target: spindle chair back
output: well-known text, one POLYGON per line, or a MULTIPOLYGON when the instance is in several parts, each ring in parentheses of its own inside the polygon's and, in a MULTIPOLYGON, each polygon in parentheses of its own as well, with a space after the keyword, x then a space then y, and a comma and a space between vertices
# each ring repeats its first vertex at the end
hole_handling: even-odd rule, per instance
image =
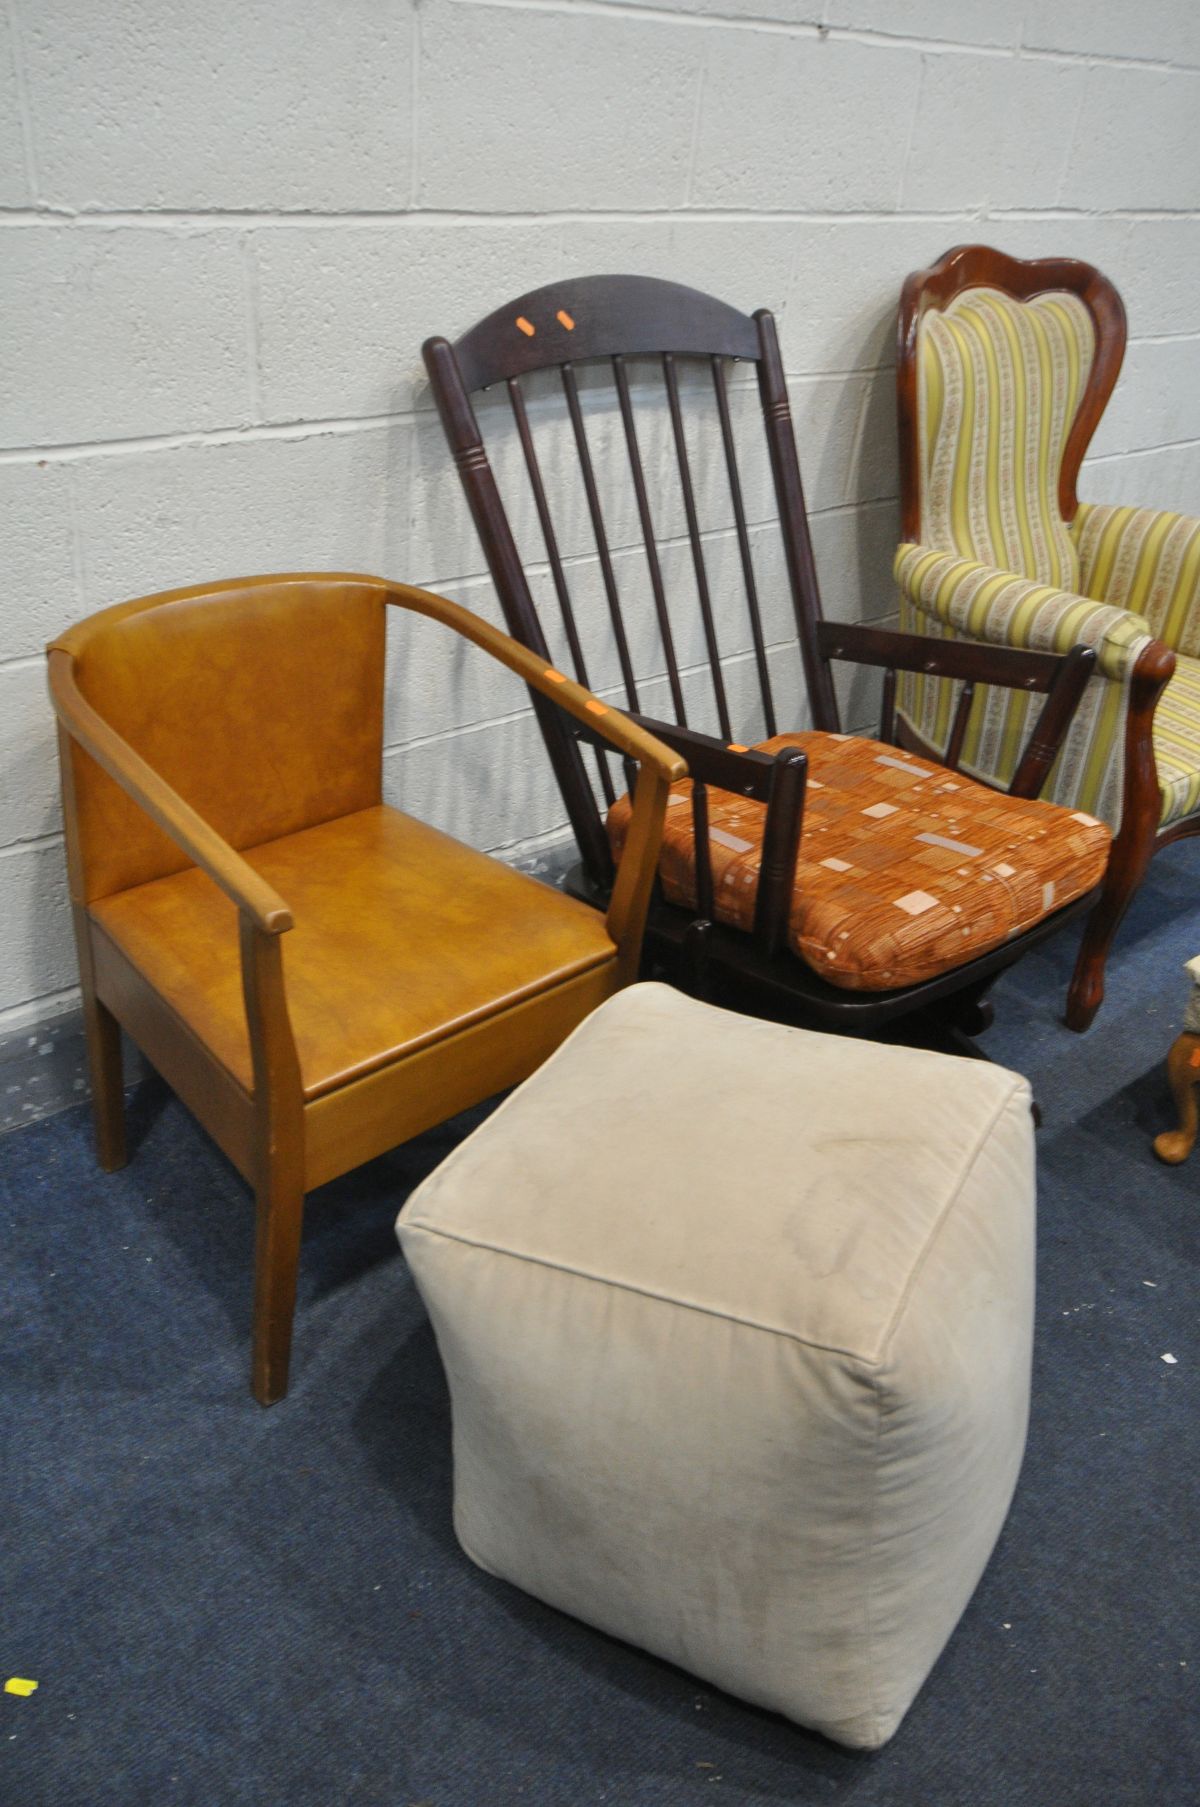
MULTIPOLYGON (((1093 660, 1082 647, 1063 657, 927 641, 881 629, 824 622, 783 361, 774 318, 765 308, 751 316, 694 289, 650 277, 601 275, 549 284, 498 308, 453 343, 434 336, 422 348, 432 391, 510 633, 648 726, 689 761, 696 866, 696 910, 689 915, 658 902, 647 929, 652 946, 691 948, 691 982, 718 966, 767 998, 769 1013, 866 1028, 984 982, 1048 927, 1041 923, 1016 945, 921 986, 885 993, 839 990, 805 968, 784 946, 802 826, 807 757, 795 746, 768 753, 750 743, 801 728, 842 732, 833 662, 843 660, 883 670, 880 740, 893 741, 896 670, 915 668, 952 677, 963 684, 946 763, 953 765, 963 741, 976 682, 1006 684, 1048 695, 1010 790, 1032 798, 1046 777, 1093 660), (713 887, 708 808, 710 787, 754 799, 768 807, 752 936, 712 933, 713 887), (600 624, 587 592, 597 590, 602 601, 600 624), (486 446, 480 416, 494 428, 486 446)), ((599 902, 611 884, 612 858, 603 815, 624 788, 620 768, 584 722, 565 722, 536 694, 531 698, 583 861, 572 887, 599 902), (593 780, 580 749, 590 743, 596 764, 593 780)))

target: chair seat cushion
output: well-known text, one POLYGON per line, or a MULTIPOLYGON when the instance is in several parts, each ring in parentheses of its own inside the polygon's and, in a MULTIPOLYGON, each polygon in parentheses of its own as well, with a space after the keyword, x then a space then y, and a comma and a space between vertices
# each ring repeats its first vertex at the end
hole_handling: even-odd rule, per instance
POLYGON ((1177 654, 1176 671, 1159 700, 1154 716, 1153 743, 1162 800, 1162 821, 1164 825, 1177 821, 1200 807, 1200 660, 1177 654))
POLYGON ((1034 1159, 1029 1087, 996 1066, 765 1023, 700 1004, 660 985, 636 985, 605 1004, 410 1197, 397 1229, 434 1324, 453 1399, 455 1530, 475 1562, 565 1611, 851 1746, 877 1747, 894 1731, 970 1598, 1002 1525, 1021 1462, 1029 1398, 1034 1266, 1034 1159))
MULTIPOLYGON (((1108 827, 1088 815, 1045 802, 1018 800, 871 739, 811 731, 777 736, 758 744, 767 753, 795 745, 809 755, 808 781, 789 932, 791 948, 829 983, 854 990, 893 990, 946 973, 1023 932, 1100 883, 1112 841, 1108 827)), ((720 921, 747 931, 753 927, 766 806, 711 788, 708 798, 715 912, 720 921)), ((690 780, 673 785, 659 869, 667 901, 694 909, 697 905, 690 780)), ((622 848, 631 810, 625 797, 609 810, 608 829, 615 853, 622 848)))
MULTIPOLYGON (((293 912, 295 927, 282 937, 285 981, 305 1097, 317 1096, 616 957, 599 913, 389 807, 377 805, 242 852, 249 864, 278 891, 293 912)), ((92 918, 244 1087, 252 1088, 251 1058, 242 992, 236 907, 194 867, 91 904, 92 918)))

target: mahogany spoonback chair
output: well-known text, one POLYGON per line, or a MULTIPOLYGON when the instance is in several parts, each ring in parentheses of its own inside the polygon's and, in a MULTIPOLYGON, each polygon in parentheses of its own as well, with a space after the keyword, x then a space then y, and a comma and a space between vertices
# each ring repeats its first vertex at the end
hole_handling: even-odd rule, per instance
MULTIPOLYGON (((1200 830, 1200 520, 1150 509, 1080 503, 1076 491, 1080 465, 1121 369, 1126 333, 1124 309, 1115 287, 1091 265, 1070 259, 1018 260, 982 245, 966 245, 907 278, 900 307, 897 367, 904 537, 896 558, 903 627, 938 644, 971 640, 1001 647, 1061 649, 1076 641, 1095 647, 1097 666, 1048 782, 1047 796, 1105 819, 1116 836, 1105 885, 1086 928, 1068 998, 1067 1022, 1086 1029, 1103 999, 1105 961, 1116 929, 1155 849, 1200 830)), ((962 768, 995 785, 1009 782, 1026 716, 1026 702, 986 689, 981 696, 962 749, 962 768)), ((918 675, 901 679, 897 710, 905 745, 931 755, 947 742, 954 703, 950 682, 918 675)))
MULTIPOLYGON (((686 757, 692 778, 673 792, 649 933, 654 955, 697 990, 709 985, 742 1008, 841 1030, 877 1031, 903 1017, 935 1010, 969 1033, 987 1024, 984 995, 997 971, 1082 906, 1102 875, 1110 837, 1097 821, 1035 801, 1095 657, 1083 647, 1062 656, 931 642, 877 628, 823 622, 780 347, 770 313, 747 316, 699 291, 645 277, 596 276, 549 285, 499 308, 453 344, 434 337, 423 348, 434 396, 510 632, 546 657, 551 643, 583 682, 618 692, 634 718, 686 757), (1009 797, 998 798, 955 772, 965 712, 941 767, 897 755, 891 744, 895 671, 917 669, 973 683, 1005 684, 1047 697, 1014 776, 1009 797), (832 666, 838 659, 885 670, 883 718, 877 741, 843 736, 832 666), (478 414, 493 423, 488 456, 478 414), (476 410, 472 391, 499 389, 476 410), (614 466, 624 487, 603 489, 614 466)), ((570 886, 602 903, 629 808, 603 753, 592 781, 579 749, 588 731, 541 712, 542 728, 583 861, 570 886)))
POLYGON ((59 726, 69 877, 81 978, 100 1166, 111 1171, 126 1161, 120 1041, 123 1026, 255 1190, 257 1204, 252 1387, 262 1405, 286 1392, 304 1193, 528 1075, 593 1008, 635 975, 669 783, 686 769, 678 756, 468 610, 426 592, 364 575, 264 576, 166 592, 106 609, 51 643, 48 677, 59 726), (389 604, 440 622, 520 676, 555 711, 580 720, 639 768, 634 825, 605 917, 382 802, 385 611, 389 604))

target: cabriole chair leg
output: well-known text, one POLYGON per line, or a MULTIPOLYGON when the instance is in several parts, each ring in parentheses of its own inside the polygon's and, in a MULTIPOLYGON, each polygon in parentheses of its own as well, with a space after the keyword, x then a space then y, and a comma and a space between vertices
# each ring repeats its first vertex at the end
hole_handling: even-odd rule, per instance
POLYGON ((1167 1064, 1168 1078, 1179 1117, 1179 1128, 1161 1133, 1155 1140, 1154 1151, 1159 1159, 1169 1164, 1179 1164, 1187 1158, 1195 1144, 1200 1117, 1196 1090, 1200 1083, 1200 1034, 1184 1032, 1174 1042, 1168 1054, 1167 1064))
POLYGON ((1065 1022, 1072 1031, 1082 1032, 1089 1028, 1103 1001, 1106 961, 1114 938, 1149 863, 1153 845, 1144 850, 1124 852, 1116 842, 1100 896, 1088 917, 1068 993, 1065 1022))

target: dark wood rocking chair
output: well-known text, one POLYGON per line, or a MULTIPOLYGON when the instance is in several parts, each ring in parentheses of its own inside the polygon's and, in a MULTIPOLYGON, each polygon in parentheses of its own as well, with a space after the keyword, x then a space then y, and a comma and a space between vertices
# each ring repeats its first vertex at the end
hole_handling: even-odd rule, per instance
MULTIPOLYGON (((699 499, 714 473, 693 456, 687 414, 701 392, 710 408, 733 516, 721 538, 738 549, 738 618, 749 632, 739 672, 754 671, 758 696, 745 713, 774 737, 778 718, 772 670, 782 648, 767 637, 755 551, 764 526, 748 513, 728 368, 742 361, 756 371, 777 518, 767 524, 780 538, 793 619, 787 626, 788 648, 798 647, 814 729, 841 732, 832 663, 846 661, 884 670, 880 740, 893 745, 897 669, 949 677, 962 685, 944 765, 955 770, 977 684, 1006 686, 1047 696, 1009 788, 1015 798, 1036 798, 1053 764, 1095 659, 1089 648, 1054 656, 823 621, 784 371, 773 316, 763 309, 751 317, 686 286, 638 276, 597 276, 548 285, 495 310, 456 342, 431 337, 422 348, 436 402, 511 635, 549 660, 552 635, 581 683, 590 688, 584 634, 568 578, 574 562, 553 514, 536 442, 544 400, 521 381, 540 371, 547 402, 566 406, 559 426, 578 463, 593 558, 598 562, 607 622, 630 715, 686 758, 691 776, 695 907, 668 903, 659 887, 647 924, 647 960, 683 986, 745 1011, 839 1032, 894 1035, 926 1045, 961 1047, 992 1020, 986 993, 998 973, 1095 901, 1096 885, 1018 934, 950 971, 896 989, 858 990, 831 984, 789 948, 787 938, 804 817, 808 757, 795 745, 766 753, 735 737, 729 659, 719 646, 735 615, 719 620, 710 573, 714 541, 701 526, 699 499), (587 416, 596 406, 592 361, 601 361, 614 436, 619 413, 640 540, 636 550, 647 571, 662 662, 635 671, 633 647, 646 642, 647 621, 623 610, 617 568, 629 554, 610 542, 587 416), (757 800, 766 810, 751 933, 716 921, 709 837, 709 790, 757 800), (672 446, 698 621, 692 625, 699 658, 681 664, 667 593, 664 535, 656 532, 655 509, 665 506, 644 450, 651 422, 661 434, 664 473, 672 446), (518 443, 542 543, 536 556, 524 561, 481 433, 471 393, 503 384, 512 416, 504 421, 502 456, 518 443), (718 734, 689 726, 688 699, 706 668, 718 734), (531 586, 549 577, 560 619, 539 618, 531 586), (674 721, 644 715, 640 697, 666 688, 674 721), (645 359, 652 359, 657 409, 647 412, 645 359)), ((619 794, 601 739, 579 720, 565 721, 535 693, 532 700, 582 859, 566 881, 573 893, 601 905, 612 887, 612 856, 602 813, 619 794), (597 784, 589 778, 580 743, 595 748, 597 784)), ((562 479, 562 440, 556 450, 556 484, 562 479)))

